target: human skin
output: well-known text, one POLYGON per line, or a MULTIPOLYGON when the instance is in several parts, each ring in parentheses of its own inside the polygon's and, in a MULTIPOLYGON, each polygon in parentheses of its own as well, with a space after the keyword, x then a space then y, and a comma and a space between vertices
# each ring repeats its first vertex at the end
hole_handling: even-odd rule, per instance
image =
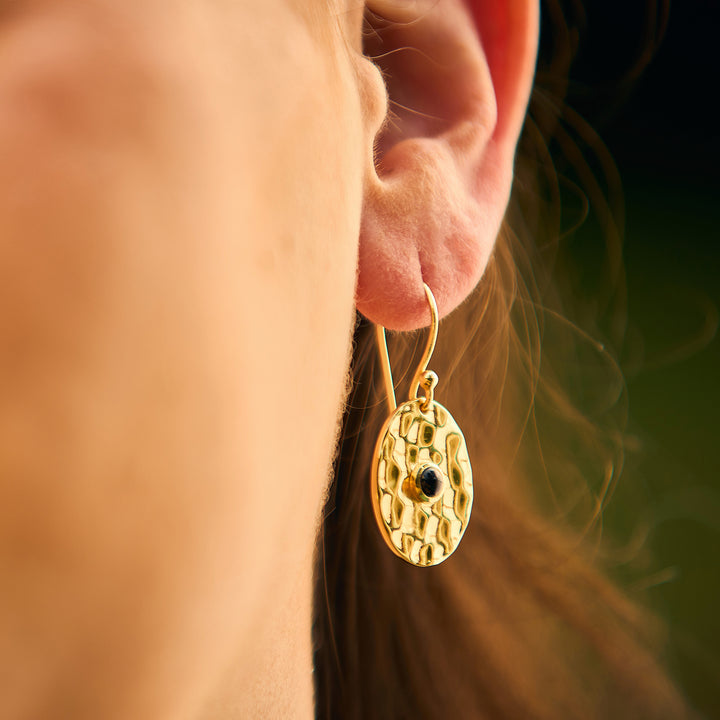
MULTIPOLYGON (((387 117, 387 93, 381 72, 362 52, 363 3, 350 0, 195 2, 72 0, 18 1, 0 5, 0 430, 0 715, 4 718, 113 718, 312 717, 310 628, 314 547, 347 380, 359 265, 369 217, 377 231, 396 227, 373 154, 375 138, 387 117)), ((506 202, 520 110, 507 106, 515 124, 507 142, 493 132, 503 124, 489 111, 487 142, 505 149, 492 160, 498 175, 486 180, 494 215, 472 258, 472 277, 446 283, 437 300, 448 312, 482 271, 506 202)), ((370 298, 366 313, 397 327, 422 324, 412 300, 423 276, 397 278, 409 300, 399 309, 370 298)), ((370 2, 380 14, 434 12, 434 3, 370 2)), ((528 9, 526 37, 533 38, 534 4, 517 0, 506 7, 528 9)), ((459 0, 446 0, 458 23, 471 26, 459 0)), ((490 72, 481 81, 489 109, 496 101, 490 72)), ((364 289, 386 281, 366 264, 364 289)), ((532 58, 524 62, 521 86, 529 87, 532 58)))

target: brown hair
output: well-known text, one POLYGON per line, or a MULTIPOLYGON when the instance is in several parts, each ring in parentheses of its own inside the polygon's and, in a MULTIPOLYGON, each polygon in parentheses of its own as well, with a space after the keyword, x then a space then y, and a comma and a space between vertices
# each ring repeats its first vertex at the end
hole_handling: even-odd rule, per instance
MULTIPOLYGON (((520 152, 512 203, 489 267, 473 297, 441 324, 438 347, 430 367, 441 377, 436 397, 455 415, 469 442, 475 485, 473 517, 458 551, 446 562, 429 570, 410 567, 390 553, 377 531, 369 494, 370 462, 374 444, 386 413, 372 325, 359 317, 354 340, 353 381, 318 549, 314 625, 317 718, 430 719, 444 718, 679 718, 689 716, 682 699, 656 660, 657 626, 593 567, 600 559, 595 542, 602 508, 616 480, 622 452, 621 427, 609 428, 573 394, 574 370, 584 342, 612 369, 612 358, 571 324, 562 324, 562 294, 549 279, 558 258, 560 180, 548 155, 548 136, 563 137, 557 98, 563 94, 572 37, 558 18, 559 46, 540 72, 520 152), (597 488, 584 472, 583 458, 601 470, 597 488)), ((423 338, 416 334, 390 336, 392 366, 411 373, 423 338)), ((619 238, 608 203, 600 200, 600 213, 608 243, 608 272, 618 287, 622 272, 613 258, 619 238)), ((598 396, 612 408, 620 375, 610 372, 598 396)))

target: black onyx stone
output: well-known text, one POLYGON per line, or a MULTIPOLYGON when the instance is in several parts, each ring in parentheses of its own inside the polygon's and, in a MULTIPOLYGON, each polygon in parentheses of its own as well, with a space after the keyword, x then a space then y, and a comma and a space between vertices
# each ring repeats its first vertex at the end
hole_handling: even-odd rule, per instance
POLYGON ((432 467, 428 467, 421 472, 418 478, 418 484, 420 489, 425 496, 429 498, 434 498, 439 494, 442 488, 443 482, 442 476, 438 470, 432 467))

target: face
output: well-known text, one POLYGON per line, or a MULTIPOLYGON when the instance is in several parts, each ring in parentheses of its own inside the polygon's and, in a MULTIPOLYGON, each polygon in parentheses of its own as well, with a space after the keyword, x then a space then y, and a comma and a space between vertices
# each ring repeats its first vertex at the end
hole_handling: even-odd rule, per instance
POLYGON ((202 143, 194 142, 199 169, 193 177, 208 177, 203 202, 212 206, 220 227, 202 227, 208 212, 191 221, 205 242, 197 297, 204 298, 198 333, 202 332, 201 364, 213 388, 192 401, 199 405, 197 417, 209 419, 214 431, 197 427, 196 454, 205 464, 202 489, 196 488, 197 476, 188 478, 187 492, 200 497, 201 512, 190 502, 188 517, 204 550, 178 551, 183 560, 183 623, 195 617, 218 662, 232 656, 236 665, 255 662, 270 629, 295 593, 310 603, 313 547, 328 478, 347 379, 352 329, 364 166, 372 157, 372 142, 383 116, 385 94, 378 72, 360 53, 362 6, 354 2, 269 0, 204 10, 207 38, 201 52, 202 72, 192 81, 204 86, 212 103, 222 98, 224 113, 202 116, 202 143), (221 85, 214 72, 225 63, 243 70, 233 75, 231 88, 221 85), (224 187, 212 182, 219 175, 227 179, 224 187), (188 566, 187 557, 196 557, 196 567, 188 566))
POLYGON ((178 717, 235 661, 240 675, 255 663, 281 610, 300 597, 309 631, 313 550, 347 379, 365 163, 372 161, 372 140, 382 117, 384 93, 379 74, 360 54, 362 6, 333 0, 279 0, 181 3, 170 15, 162 2, 125 5, 66 1, 49 6, 18 2, 11 17, 0 18, 5 54, 0 87, 5 108, 0 134, 7 192, 0 210, 2 237, 18 237, 12 254, 3 249, 2 284, 15 315, 2 314, 2 335, 22 360, 0 357, 15 389, 3 398, 1 459, 38 481, 0 484, 0 528, 13 541, 0 546, 0 564, 7 577, 15 577, 11 628, 34 627, 37 644, 18 644, 17 681, 77 673, 101 697, 156 703, 178 717), (54 563, 27 563, 25 547, 54 563), (43 436, 50 417, 64 418, 43 436))
POLYGON ((242 3, 227 38, 233 62, 252 71, 239 74, 229 138, 237 153, 233 197, 228 199, 238 252, 228 264, 220 252, 225 286, 233 288, 222 328, 236 328, 238 366, 228 368, 221 391, 234 390, 226 402, 229 428, 238 429, 228 435, 227 483, 212 514, 214 531, 228 533, 221 544, 228 549, 226 575, 239 583, 227 608, 233 619, 238 615, 238 595, 244 607, 243 645, 272 618, 272 599, 284 600, 288 577, 307 577, 346 384, 352 326, 362 192, 362 170, 373 129, 361 109, 361 92, 366 90, 358 75, 359 58, 349 38, 359 28, 360 16, 337 3, 276 0, 260 3, 242 3), (225 517, 226 527, 217 527, 217 516, 225 517))

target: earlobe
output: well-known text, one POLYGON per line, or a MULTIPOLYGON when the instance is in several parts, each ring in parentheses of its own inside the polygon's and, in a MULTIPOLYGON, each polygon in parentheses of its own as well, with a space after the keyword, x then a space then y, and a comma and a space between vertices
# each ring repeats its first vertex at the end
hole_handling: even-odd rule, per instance
POLYGON ((396 1, 368 2, 368 8, 385 15, 372 30, 366 53, 383 69, 390 102, 389 116, 376 141, 374 160, 367 169, 359 251, 357 307, 366 317, 389 328, 402 330, 418 328, 428 323, 423 281, 433 289, 442 316, 460 304, 478 282, 488 262, 505 210, 511 186, 515 147, 522 124, 533 75, 538 31, 537 0, 439 0, 415 4, 414 17, 408 17, 407 4, 401 15, 396 1))

